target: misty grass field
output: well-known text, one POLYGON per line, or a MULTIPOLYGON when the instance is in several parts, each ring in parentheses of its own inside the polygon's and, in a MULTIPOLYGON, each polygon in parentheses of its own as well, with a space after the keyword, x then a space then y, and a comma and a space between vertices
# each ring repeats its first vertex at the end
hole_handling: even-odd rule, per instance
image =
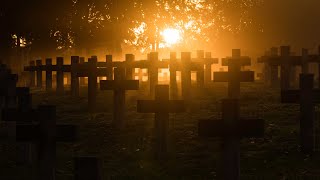
MULTIPOLYGON (((227 97, 227 83, 212 83, 205 89, 199 90, 194 87, 192 91, 193 102, 185 113, 177 114, 171 114, 170 118, 169 145, 169 152, 168 159, 160 161, 153 158, 153 114, 142 114, 136 112, 136 99, 152 99, 146 95, 147 90, 133 91, 127 92, 127 127, 122 131, 117 131, 111 127, 112 115, 112 91, 98 91, 96 114, 88 114, 87 107, 87 96, 86 87, 82 87, 79 99, 68 95, 56 96, 54 92, 50 93, 33 89, 33 105, 44 104, 50 104, 57 105, 57 122, 77 125, 79 129, 78 140, 74 143, 57 143, 57 179, 66 180, 73 179, 72 173, 73 165, 72 157, 79 156, 96 156, 102 159, 104 179, 216 179, 219 166, 220 138, 199 138, 197 131, 197 124, 199 119, 216 119, 220 117, 220 99, 227 97)), ((260 118, 265 119, 265 137, 260 139, 242 139, 241 144, 241 179, 282 179, 320 179, 320 159, 319 152, 312 156, 308 156, 301 153, 299 147, 299 105, 280 104, 280 89, 270 89, 262 83, 241 83, 241 117, 260 118)), ((12 159, 15 150, 9 145, 1 145, 0 180, 29 180, 31 173, 30 167, 18 166, 12 159)), ((319 135, 319 118, 316 118, 316 131, 319 135)), ((317 137, 317 149, 320 150, 319 139, 317 137)))

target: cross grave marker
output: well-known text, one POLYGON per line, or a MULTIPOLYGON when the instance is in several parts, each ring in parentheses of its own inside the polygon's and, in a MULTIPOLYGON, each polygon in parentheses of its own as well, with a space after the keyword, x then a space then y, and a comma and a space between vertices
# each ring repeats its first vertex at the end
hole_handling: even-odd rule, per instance
POLYGON ((120 128, 124 127, 125 123, 124 121, 125 109, 125 97, 126 93, 124 93, 128 90, 138 90, 139 88, 139 81, 137 80, 125 80, 125 69, 120 67, 114 69, 114 80, 101 80, 100 83, 100 90, 113 90, 114 94, 113 107, 113 125, 116 127, 120 128))
MULTIPOLYGON (((47 106, 39 106, 36 112, 36 117, 32 117, 39 123, 16 124, 16 138, 17 142, 31 142, 36 143, 38 152, 38 168, 39 170, 38 179, 55 180, 55 172, 56 142, 72 142, 75 140, 76 132, 76 127, 72 125, 56 125, 56 110, 55 106, 47 106)), ((14 121, 20 121, 17 119, 10 119, 14 121)))
POLYGON ((243 119, 239 117, 240 108, 238 99, 222 99, 222 120, 199 120, 198 126, 199 136, 206 137, 222 137, 222 164, 221 179, 228 180, 239 180, 240 178, 240 139, 244 137, 250 138, 255 137, 263 137, 264 131, 264 121, 260 119, 243 119))
POLYGON ((248 57, 241 57, 240 53, 240 49, 233 49, 232 52, 232 57, 223 59, 222 61, 222 65, 224 66, 228 66, 228 72, 214 72, 214 81, 217 82, 228 82, 228 97, 231 98, 239 98, 240 94, 240 82, 253 82, 254 80, 254 72, 252 71, 241 71, 241 66, 248 65, 252 64, 250 63, 251 59, 248 57))
POLYGON ((281 90, 281 103, 287 103, 300 104, 300 138, 302 151, 305 153, 312 153, 314 150, 314 120, 315 104, 320 102, 320 90, 316 90, 313 88, 314 78, 314 74, 300 74, 299 80, 300 82, 300 90, 281 90))
POLYGON ((185 107, 184 102, 183 100, 169 100, 169 86, 167 85, 157 85, 155 88, 155 100, 138 100, 137 105, 137 111, 140 113, 154 113, 155 115, 155 136, 156 140, 155 149, 157 157, 157 158, 161 157, 167 153, 168 126, 169 124, 169 113, 180 113, 185 111, 185 107))

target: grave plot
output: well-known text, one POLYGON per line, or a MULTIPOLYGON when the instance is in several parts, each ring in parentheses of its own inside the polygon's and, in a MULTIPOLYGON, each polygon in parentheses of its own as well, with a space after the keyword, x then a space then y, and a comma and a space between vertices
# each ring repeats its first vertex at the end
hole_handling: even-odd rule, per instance
MULTIPOLYGON (((220 112, 219 105, 221 98, 226 97, 224 84, 217 83, 212 91, 199 100, 204 107, 198 112, 188 112, 180 114, 172 114, 173 121, 169 123, 168 133, 170 146, 169 155, 174 154, 175 158, 171 158, 162 165, 153 160, 153 147, 154 118, 152 114, 141 114, 136 112, 136 101, 128 101, 127 108, 128 125, 122 133, 112 130, 112 112, 106 112, 102 108, 94 119, 89 119, 88 115, 79 107, 85 107, 85 100, 74 103, 71 98, 57 99, 53 97, 49 98, 49 102, 59 102, 58 116, 62 118, 62 122, 76 123, 81 128, 79 142, 76 146, 75 154, 85 154, 102 156, 104 162, 103 173, 115 177, 143 177, 146 173, 148 177, 183 177, 187 178, 216 177, 219 169, 220 150, 219 141, 208 142, 200 139, 197 133, 198 129, 197 124, 197 119, 205 119, 220 112)), ((298 124, 293 120, 296 116, 296 110, 280 104, 279 100, 280 96, 279 92, 269 90, 260 84, 242 84, 240 97, 241 101, 240 106, 247 104, 245 112, 253 112, 261 108, 258 116, 266 120, 265 138, 261 139, 243 139, 240 144, 241 178, 251 177, 263 177, 280 178, 281 173, 291 174, 295 168, 298 173, 303 173, 297 169, 307 166, 315 170, 309 174, 316 174, 317 164, 314 160, 309 159, 305 160, 305 156, 299 150, 299 140, 297 132, 298 124), (270 175, 266 172, 278 172, 270 175)), ((112 106, 113 97, 103 93, 97 95, 97 106, 112 106)), ((70 149, 69 145, 59 145, 61 156, 70 149)), ((139 94, 133 99, 146 99, 145 95, 139 94)), ((70 169, 64 163, 60 163, 61 168, 70 169)), ((37 101, 41 102, 40 98, 34 97, 37 101)))
MULTIPOLYGON (((86 109, 87 98, 76 98, 69 96, 51 96, 45 93, 37 93, 33 95, 34 104, 57 104, 57 116, 60 122, 74 124, 80 128, 79 141, 74 144, 62 144, 57 147, 57 167, 59 177, 72 177, 73 163, 65 163, 68 158, 72 159, 69 154, 70 150, 77 156, 91 155, 101 157, 103 164, 101 170, 105 178, 142 179, 146 177, 162 179, 168 178, 177 179, 216 179, 222 167, 220 163, 221 153, 220 140, 208 141, 198 137, 198 119, 207 119, 213 116, 219 118, 222 110, 218 108, 222 98, 226 98, 226 84, 218 83, 210 83, 207 90, 194 99, 193 105, 197 106, 197 110, 170 115, 171 120, 167 124, 167 133, 159 133, 168 138, 167 143, 160 143, 159 148, 154 144, 155 118, 151 110, 152 106, 147 106, 151 113, 138 113, 136 100, 148 99, 149 90, 140 91, 131 93, 127 96, 126 113, 127 124, 120 133, 113 126, 112 108, 114 100, 112 93, 96 93, 96 117, 89 116, 86 109), (161 147, 166 147, 167 157, 159 159, 154 159, 154 151, 158 148, 160 153, 165 152, 161 147)), ((241 88, 241 94, 236 91, 230 94, 235 97, 240 98, 241 117, 248 115, 247 112, 252 112, 265 120, 265 133, 262 139, 248 138, 242 139, 239 148, 241 152, 239 158, 241 162, 240 179, 279 179, 293 175, 301 177, 315 177, 319 174, 318 163, 318 157, 309 157, 300 152, 298 124, 293 120, 300 109, 279 103, 280 91, 266 88, 263 84, 249 83, 242 83, 241 88), (302 171, 308 166, 308 172, 302 171)), ((241 71, 241 63, 235 66, 235 74, 244 72, 249 74, 243 75, 246 81, 253 79, 253 72, 241 71)), ((95 165, 89 165, 94 169, 88 170, 88 174, 100 174, 95 165)), ((219 75, 223 81, 232 80, 228 72, 223 75, 219 75)), ((226 116, 231 116, 231 104, 224 108, 226 116)), ((238 126, 249 130, 251 126, 244 123, 238 126)), ((217 128, 216 133, 224 135, 223 128, 217 128)), ((80 169, 86 166, 82 166, 74 169, 78 174, 80 169)), ((160 110, 165 111, 168 107, 162 105, 160 110)), ((222 60, 227 66, 231 61, 222 60)), ((259 123, 254 124, 248 123, 257 128, 259 123)), ((90 158, 89 163, 98 161, 90 158)), ((229 134, 237 133, 236 129, 229 134)), ((254 130, 261 130, 260 127, 254 130)), ((254 134, 242 134, 247 135, 256 135, 254 134)))

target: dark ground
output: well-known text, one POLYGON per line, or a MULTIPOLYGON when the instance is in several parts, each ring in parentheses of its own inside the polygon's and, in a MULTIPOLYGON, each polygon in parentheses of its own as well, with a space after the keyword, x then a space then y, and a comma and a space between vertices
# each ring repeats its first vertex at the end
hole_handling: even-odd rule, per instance
MULTIPOLYGON (((149 98, 140 92, 129 92, 127 107, 127 127, 122 133, 111 128, 112 108, 112 91, 105 92, 99 91, 96 114, 88 115, 87 108, 86 87, 81 88, 81 98, 73 98, 68 95, 58 97, 52 93, 46 93, 33 88, 33 106, 40 104, 50 104, 57 105, 57 111, 58 123, 71 123, 79 126, 79 138, 77 142, 71 144, 57 143, 57 180, 67 180, 72 179, 73 162, 71 157, 93 155, 102 158, 104 179, 216 179, 218 164, 219 166, 220 144, 219 138, 209 139, 199 138, 197 132, 197 120, 220 116, 220 99, 226 97, 226 83, 215 83, 201 92, 194 90, 194 101, 186 113, 170 115, 170 141, 169 146, 170 152, 168 160, 160 162, 154 159, 152 154, 153 120, 153 114, 141 114, 136 112, 136 100, 149 98)), ((243 117, 257 117, 265 120, 265 137, 260 139, 242 139, 241 144, 241 179, 247 180, 254 179, 277 179, 281 180, 288 179, 320 179, 320 152, 311 157, 302 154, 299 149, 299 105, 292 105, 280 104, 279 89, 272 90, 261 83, 243 83, 241 89, 241 113, 243 117)), ((17 166, 13 159, 15 148, 9 145, 1 145, 0 178, 6 180, 25 180, 30 179, 30 168, 23 166, 17 166)), ((316 118, 317 134, 319 134, 319 118, 316 118)), ((317 150, 320 150, 319 144, 319 138, 317 138, 317 150)))

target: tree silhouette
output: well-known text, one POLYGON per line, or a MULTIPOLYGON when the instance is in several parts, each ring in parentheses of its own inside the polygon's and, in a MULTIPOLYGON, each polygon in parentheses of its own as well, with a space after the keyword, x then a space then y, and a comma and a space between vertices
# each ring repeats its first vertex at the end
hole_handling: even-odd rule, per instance
POLYGON ((250 9, 263 1, 261 0, 177 0, 170 1, 166 0, 158 0, 154 1, 144 0, 66 0, 49 1, 33 0, 29 1, 17 0, 6 2, 1 2, 0 13, 0 22, 2 26, 0 34, 1 43, 0 48, 0 53, 5 54, 11 48, 14 43, 12 39, 12 35, 16 35, 18 40, 21 36, 28 41, 31 49, 35 56, 40 55, 73 49, 83 49, 95 47, 104 47, 114 53, 121 52, 121 44, 125 43, 138 49, 150 50, 150 45, 153 45, 153 50, 157 49, 162 41, 160 32, 169 27, 177 29, 183 33, 185 44, 192 44, 195 40, 205 42, 213 39, 222 31, 238 32, 247 27, 253 22, 250 16, 250 9))

